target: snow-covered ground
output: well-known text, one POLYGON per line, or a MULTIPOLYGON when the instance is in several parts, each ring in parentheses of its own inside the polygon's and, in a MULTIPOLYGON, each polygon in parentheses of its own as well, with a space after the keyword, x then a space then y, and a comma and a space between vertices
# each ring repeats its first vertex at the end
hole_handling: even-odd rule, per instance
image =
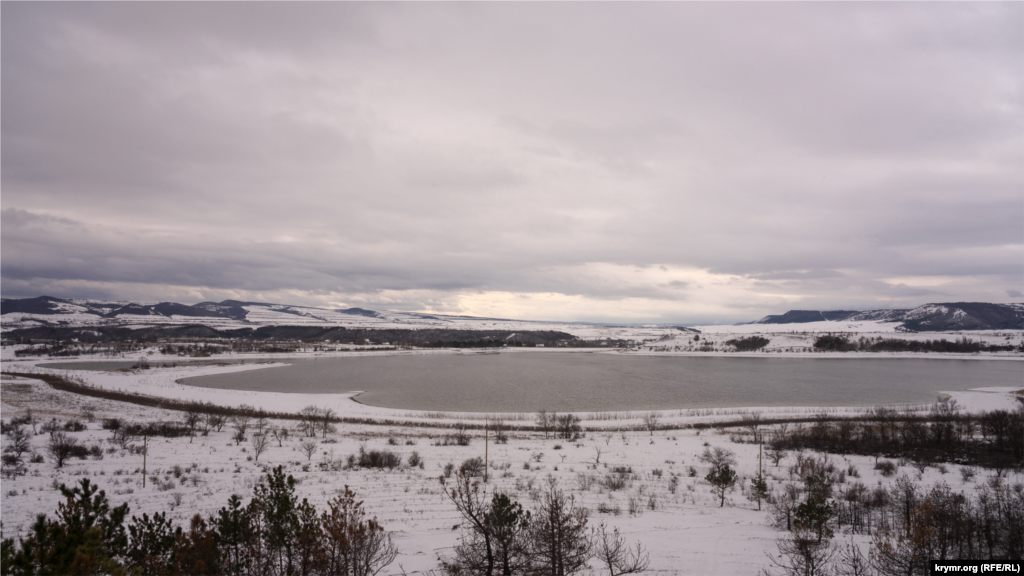
MULTIPOLYGON (((1024 330, 986 330, 943 332, 901 332, 896 330, 897 324, 872 321, 849 322, 845 321, 822 321, 818 322, 791 324, 749 324, 730 326, 698 326, 692 328, 700 332, 684 332, 677 330, 665 332, 655 340, 646 340, 636 352, 659 353, 728 352, 734 349, 725 342, 733 339, 754 336, 760 336, 769 340, 769 344, 755 354, 778 354, 790 356, 802 356, 813 353, 815 357, 821 357, 821 353, 814 350, 815 340, 824 333, 840 334, 854 341, 879 338, 913 341, 940 340, 955 341, 964 338, 986 344, 1019 346, 1024 340, 1024 330)), ((938 353, 906 353, 842 352, 835 354, 846 357, 861 354, 877 357, 882 355, 896 357, 936 357, 938 353)), ((947 357, 1024 357, 1020 352, 987 353, 976 354, 942 354, 947 357)))
MULTIPOLYGON (((131 421, 180 420, 181 413, 58 392, 37 380, 2 377, 2 415, 6 420, 31 409, 38 418, 81 419, 89 429, 73 434, 87 445, 99 444, 106 452, 101 460, 72 460, 60 471, 49 461, 28 465, 28 475, 3 481, 2 510, 5 536, 24 531, 38 512, 52 514, 61 498, 55 486, 88 477, 105 489, 114 503, 128 502, 133 513, 165 511, 181 525, 196 512, 208 515, 225 505, 231 493, 249 497, 255 484, 269 467, 281 465, 299 480, 298 492, 320 508, 347 484, 395 537, 402 554, 385 573, 424 573, 457 543, 459 515, 441 493, 438 478, 447 462, 456 465, 484 453, 483 433, 476 430, 470 446, 437 446, 434 441, 448 430, 416 424, 450 424, 482 418, 480 414, 431 413, 366 406, 353 401, 350 395, 276 394, 188 387, 174 382, 182 377, 239 370, 270 369, 268 365, 179 367, 123 372, 75 372, 91 385, 163 397, 206 401, 229 406, 247 405, 289 413, 309 404, 334 408, 338 415, 396 421, 395 425, 340 424, 309 460, 299 452, 299 434, 273 446, 255 462, 250 444, 234 445, 229 427, 204 437, 153 440, 149 445, 148 473, 161 481, 142 484, 142 457, 114 447, 99 422, 112 416, 131 421), (424 467, 382 471, 330 469, 360 448, 392 450, 406 459, 415 450, 425 461, 424 467)), ((767 563, 765 552, 772 551, 779 532, 768 525, 768 516, 738 490, 728 496, 725 507, 720 509, 703 478, 707 471, 697 458, 706 445, 734 450, 745 486, 758 467, 758 447, 731 442, 728 432, 685 430, 621 430, 640 426, 644 413, 581 414, 587 435, 578 442, 550 439, 538 432, 512 432, 506 445, 489 444, 492 488, 510 493, 528 508, 534 505, 538 487, 550 476, 592 512, 591 521, 619 527, 629 541, 641 540, 649 550, 654 574, 752 574, 767 563), (627 488, 611 491, 598 481, 616 466, 632 467, 633 476, 627 488)), ((986 480, 984 471, 975 480, 963 483, 955 465, 921 471, 906 465, 888 479, 873 469, 872 457, 831 457, 841 468, 854 467, 867 486, 887 485, 904 472, 927 486, 943 480, 958 490, 971 491, 986 480)), ((674 410, 660 412, 661 424, 679 426, 689 423, 737 419, 756 410, 764 417, 819 413, 854 414, 863 408, 803 408, 674 410)), ((972 411, 1014 407, 1011 388, 999 388, 950 393, 963 407, 972 411)), ((777 467, 764 463, 772 486, 788 481, 792 454, 777 467)), ((7 356, 3 361, 4 372, 45 370, 7 356)), ((34 451, 44 453, 45 433, 32 437, 34 451)), ((533 416, 502 415, 511 425, 533 416)), ((865 546, 867 537, 857 536, 855 541, 865 546)), ((294 427, 293 420, 273 424, 294 427)), ((450 350, 414 353, 457 353, 450 350)), ((1012 472, 1010 482, 1022 481, 1012 472)))

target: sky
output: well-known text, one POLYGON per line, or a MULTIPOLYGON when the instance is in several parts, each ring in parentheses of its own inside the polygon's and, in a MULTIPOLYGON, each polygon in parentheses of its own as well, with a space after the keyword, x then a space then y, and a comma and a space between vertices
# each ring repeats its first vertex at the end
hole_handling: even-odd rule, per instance
POLYGON ((1024 302, 1024 3, 25 3, 1 3, 2 97, 0 288, 4 297, 48 296, 192 303, 233 299, 338 308, 356 307, 527 319, 636 323, 734 323, 795 309, 907 308, 930 302, 1024 302))

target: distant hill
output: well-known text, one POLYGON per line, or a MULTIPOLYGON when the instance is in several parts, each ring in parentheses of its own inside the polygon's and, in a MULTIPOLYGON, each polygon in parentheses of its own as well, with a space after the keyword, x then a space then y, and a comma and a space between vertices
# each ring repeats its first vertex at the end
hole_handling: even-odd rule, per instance
POLYGON ((309 326, 378 329, 462 329, 475 330, 490 329, 527 330, 556 329, 566 324, 562 322, 540 322, 506 319, 390 311, 378 311, 355 307, 340 309, 330 309, 271 303, 226 300, 219 302, 203 302, 193 305, 170 302, 151 303, 137 302, 114 302, 41 296, 33 298, 15 299, 8 298, 0 299, 3 332, 41 328, 125 327, 135 329, 148 326, 203 326, 220 330, 232 330, 274 326, 309 326))
MULTIPOLYGON (((245 307, 261 307, 270 309, 276 312, 304 316, 309 308, 284 305, 226 300, 218 303, 204 302, 194 305, 187 305, 171 302, 163 302, 155 304, 145 304, 129 302, 106 302, 41 296, 36 298, 16 299, 1 299, 0 304, 0 315, 14 314, 49 315, 87 314, 105 318, 114 318, 121 316, 210 318, 221 318, 245 321, 250 311, 245 307)), ((378 312, 357 308, 333 310, 339 313, 369 317, 379 317, 378 312)))
MULTIPOLYGON (((362 308, 328 309, 292 305, 228 300, 190 305, 171 302, 150 303, 132 302, 113 302, 40 296, 34 298, 0 299, 4 331, 37 327, 63 328, 92 326, 129 327, 168 325, 200 325, 222 330, 275 326, 346 326, 350 328, 399 329, 453 328, 474 330, 499 328, 514 330, 564 329, 565 322, 543 322, 392 311, 375 311, 362 308)), ((1003 330, 1008 329, 1024 330, 1024 304, 960 303, 927 304, 913 309, 849 310, 792 310, 780 315, 770 315, 750 324, 776 325, 821 322, 872 322, 899 323, 899 329, 911 331, 1003 330)))
POLYGON ((753 324, 794 324, 827 321, 873 321, 901 323, 903 329, 913 331, 999 330, 1004 329, 1024 329, 1024 305, 1014 304, 972 303, 971 302, 927 304, 910 310, 902 309, 891 309, 859 311, 832 310, 828 311, 792 310, 780 315, 768 315, 753 324))

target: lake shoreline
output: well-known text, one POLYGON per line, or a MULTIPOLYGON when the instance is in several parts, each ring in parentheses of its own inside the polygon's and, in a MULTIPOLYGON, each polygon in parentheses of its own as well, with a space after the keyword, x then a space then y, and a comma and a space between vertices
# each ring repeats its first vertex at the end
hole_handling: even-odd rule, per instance
MULTIPOLYGON (((263 361, 259 363, 224 365, 188 365, 180 362, 177 367, 123 372, 72 372, 90 385, 176 399, 201 401, 226 406, 251 405, 274 411, 296 412, 309 404, 329 405, 345 416, 393 419, 429 420, 428 414, 443 414, 444 418, 472 420, 490 416, 512 420, 528 418, 533 411, 465 410, 434 408, 408 408, 374 404, 362 390, 339 393, 269 392, 200 387, 181 382, 190 378, 291 366, 288 360, 313 358, 309 355, 292 355, 267 358, 237 358, 263 361), (265 363, 270 358, 279 362, 265 363)), ((975 388, 992 388, 974 385, 970 389, 954 390, 937 390, 927 399, 894 402, 872 401, 825 405, 781 403, 766 405, 756 403, 721 405, 599 409, 563 410, 576 413, 593 422, 613 422, 638 418, 640 413, 655 412, 686 420, 703 421, 702 415, 718 416, 754 411, 780 415, 804 416, 809 413, 845 411, 861 413, 877 405, 916 407, 933 402, 941 393, 961 398, 983 394, 985 409, 1003 408, 1012 409, 1015 404, 1005 393, 1017 388, 1009 387, 999 392, 1001 399, 994 402, 992 392, 970 392, 975 388)), ((4 371, 31 371, 64 374, 70 373, 55 366, 79 361, 53 362, 48 359, 46 363, 35 360, 5 361, 4 371), (55 365, 51 368, 34 367, 38 364, 55 365)), ((758 355, 718 354, 715 358, 728 357, 778 358, 780 355, 758 355)), ((943 355, 941 359, 964 360, 954 355, 943 355)), ((377 352, 359 356, 380 356, 386 354, 377 352)), ((823 359, 824 354, 813 354, 812 359, 823 359)), ((856 354, 861 360, 875 355, 856 354)), ((928 359, 940 359, 939 355, 930 354, 928 359)), ((516 350, 515 355, 533 352, 516 350)), ((644 354, 644 356, 665 356, 665 354, 644 354)), ((449 355, 460 355, 456 352, 447 351, 449 355)), ((986 358, 1009 360, 1013 358, 986 358)))

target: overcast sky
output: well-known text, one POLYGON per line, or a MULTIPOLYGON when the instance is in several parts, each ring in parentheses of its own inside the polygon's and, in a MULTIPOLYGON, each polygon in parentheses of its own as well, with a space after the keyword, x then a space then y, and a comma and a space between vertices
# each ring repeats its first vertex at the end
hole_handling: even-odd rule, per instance
POLYGON ((281 3, 3 3, 2 12, 2 296, 53 296, 193 303, 227 298, 321 306, 425 311, 518 318, 646 323, 732 323, 792 309, 889 308, 948 301, 1024 302, 1024 3, 281 3))

